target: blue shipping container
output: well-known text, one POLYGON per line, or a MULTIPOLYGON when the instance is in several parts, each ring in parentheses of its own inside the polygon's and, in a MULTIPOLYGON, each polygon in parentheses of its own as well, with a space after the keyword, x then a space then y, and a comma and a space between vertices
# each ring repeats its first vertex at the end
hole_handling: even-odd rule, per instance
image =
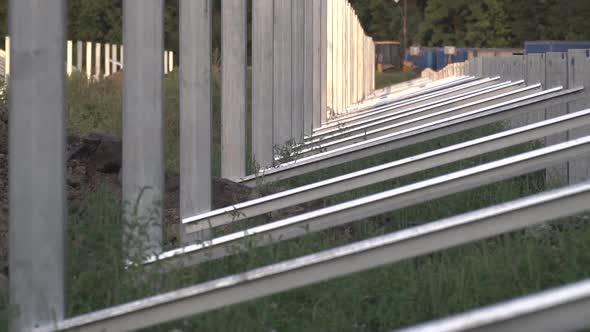
POLYGON ((566 52, 570 49, 590 49, 590 41, 525 41, 525 54, 543 53, 552 52, 566 52))

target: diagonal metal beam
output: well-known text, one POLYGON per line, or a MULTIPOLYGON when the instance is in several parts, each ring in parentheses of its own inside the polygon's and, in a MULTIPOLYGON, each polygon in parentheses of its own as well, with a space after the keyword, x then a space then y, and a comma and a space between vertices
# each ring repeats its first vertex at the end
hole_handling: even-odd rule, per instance
POLYGON ((515 87, 523 84, 523 80, 518 82, 505 82, 494 84, 487 84, 483 87, 479 87, 470 91, 447 95, 446 93, 443 98, 439 98, 436 100, 428 100, 424 102, 410 103, 406 105, 400 106, 387 107, 361 118, 341 122, 334 126, 328 127, 321 131, 316 133, 312 136, 307 138, 307 142, 317 140, 325 136, 345 130, 375 122, 389 117, 407 112, 430 107, 440 107, 452 105, 458 106, 457 102, 466 102, 471 97, 475 97, 487 92, 488 93, 500 90, 509 87, 515 87))
POLYGON ((260 181, 268 183, 286 179, 352 161, 390 151, 451 134, 506 120, 518 114, 534 110, 541 109, 570 102, 584 97, 584 88, 581 87, 534 97, 504 106, 479 112, 473 112, 460 116, 431 123, 409 130, 354 144, 346 147, 325 152, 284 164, 280 168, 266 169, 256 174, 235 180, 246 185, 254 187, 260 181))
MULTIPOLYGON (((590 151, 590 136, 584 138, 533 151, 475 167, 426 180, 307 213, 277 221, 196 244, 152 256, 145 262, 170 261, 173 265, 182 264, 192 265, 234 254, 254 245, 263 246, 344 225, 362 219, 393 211, 456 193, 490 184, 541 169, 562 161, 572 159, 579 155, 590 151)), ((189 225, 186 232, 194 231, 189 225)))
POLYGON ((448 109, 444 109, 437 112, 428 110, 424 111, 420 110, 399 116, 399 122, 371 130, 361 131, 357 134, 353 133, 350 136, 344 137, 337 135, 324 138, 323 140, 302 149, 298 151, 298 155, 305 156, 309 156, 319 151, 335 149, 359 142, 366 141, 386 135, 399 132, 437 121, 466 116, 475 112, 480 112, 504 106, 533 97, 544 95, 563 90, 561 87, 548 90, 542 91, 540 85, 534 85, 481 100, 448 109))
MULTIPOLYGON (((363 114, 370 113, 382 107, 387 107, 394 104, 411 102, 424 97, 433 96, 440 96, 442 91, 461 85, 466 85, 472 82, 490 80, 488 79, 464 78, 432 87, 425 87, 415 92, 394 96, 383 96, 373 101, 375 102, 360 109, 348 114, 343 115, 329 121, 325 125, 330 125, 336 121, 341 121, 352 117, 356 117, 363 114)), ((316 131, 321 129, 322 127, 316 129, 316 131)), ((497 76, 495 79, 499 79, 497 76)))
POLYGON ((474 310, 445 319, 435 321, 400 330, 396 332, 461 332, 468 331, 472 332, 479 331, 491 332, 524 331, 547 332, 569 332, 580 331, 590 327, 590 323, 588 319, 590 315, 590 279, 581 281, 502 303, 474 310))
POLYGON ((194 231, 216 227, 243 220, 281 209, 315 200, 404 176, 464 159, 473 157, 558 133, 585 126, 590 124, 590 109, 586 110, 488 136, 385 164, 307 185, 209 212, 183 219, 183 223, 188 226, 194 231))
POLYGON ((524 96, 541 91, 541 84, 519 88, 518 87, 522 82, 515 83, 497 86, 453 99, 450 99, 444 102, 424 107, 411 108, 390 114, 386 114, 371 121, 359 123, 350 127, 346 127, 327 132, 309 140, 299 147, 301 149, 308 149, 318 146, 322 146, 338 140, 346 140, 357 136, 364 139, 370 138, 371 135, 386 132, 390 129, 396 129, 401 126, 406 125, 414 125, 421 120, 430 121, 438 115, 443 116, 449 116, 458 112, 463 112, 463 113, 509 101, 514 100, 520 96, 524 96))
POLYGON ((400 107, 422 103, 435 102, 455 95, 472 91, 478 89, 493 85, 498 83, 500 79, 499 77, 495 77, 466 83, 458 86, 453 86, 449 88, 429 93, 420 94, 413 97, 389 103, 384 103, 380 106, 368 107, 365 111, 342 116, 329 122, 323 126, 314 130, 314 134, 323 132, 323 131, 345 123, 357 121, 375 116, 377 114, 382 111, 386 111, 396 107, 400 107))
POLYGON ((39 327, 36 332, 62 331, 95 332, 105 332, 135 330, 191 316, 227 306, 298 288, 427 254, 525 228, 537 224, 587 211, 590 198, 590 181, 581 184, 552 191, 401 231, 274 264, 178 290, 61 321, 52 326, 39 327))

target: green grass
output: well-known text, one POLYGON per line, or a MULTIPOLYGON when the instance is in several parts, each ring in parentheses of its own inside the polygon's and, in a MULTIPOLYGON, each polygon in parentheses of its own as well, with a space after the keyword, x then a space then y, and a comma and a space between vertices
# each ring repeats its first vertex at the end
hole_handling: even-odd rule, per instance
MULTIPOLYGON (((148 330, 168 332, 175 328, 186 331, 385 331, 456 313, 582 279, 590 275, 590 228, 576 218, 569 218, 551 223, 553 231, 541 233, 521 231, 375 269, 222 309, 148 330)), ((536 193, 544 190, 544 171, 529 174, 359 221, 352 224, 257 249, 251 249, 236 255, 172 273, 153 273, 138 268, 123 270, 122 223, 118 197, 104 189, 89 196, 84 204, 70 210, 68 315, 77 315, 235 273, 388 233, 536 193)), ((96 131, 120 134, 121 94, 116 82, 104 81, 91 86, 84 85, 79 77, 70 81, 68 129, 70 133, 81 134, 96 131)), ((273 185, 282 189, 297 186, 501 131, 502 123, 483 127, 337 166, 273 185)), ((538 142, 528 143, 465 160, 331 197, 320 203, 327 206, 520 153, 538 147, 538 142)), ((166 136, 167 166, 170 171, 178 171, 178 78, 173 74, 166 79, 166 136)), ((219 156, 219 79, 215 75, 214 90, 214 154, 219 156)), ((0 324, 6 324, 8 309, 0 296, 0 324)), ((242 229, 252 222, 235 225, 232 230, 242 229)), ((213 163, 218 170, 219 157, 213 163)))
POLYGON ((410 80, 415 79, 419 77, 415 72, 409 72, 405 73, 400 71, 386 71, 388 72, 378 73, 378 71, 375 75, 375 87, 377 90, 383 88, 399 83, 410 80))

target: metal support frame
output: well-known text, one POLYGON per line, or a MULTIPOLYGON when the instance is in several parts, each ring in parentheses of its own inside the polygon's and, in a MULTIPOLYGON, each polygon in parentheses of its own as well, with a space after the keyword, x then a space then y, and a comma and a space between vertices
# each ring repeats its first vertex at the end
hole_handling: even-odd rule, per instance
POLYGON ((128 59, 134 59, 126 64, 124 79, 123 124, 123 161, 122 165, 123 199, 125 205, 125 239, 129 255, 142 255, 160 251, 163 243, 163 219, 164 177, 164 96, 163 73, 164 20, 163 16, 164 0, 125 0, 123 4, 123 37, 128 59), (138 240, 144 244, 138 248, 138 240), (139 234, 148 234, 146 239, 143 235, 139 234))
POLYGON ((376 98, 369 99, 363 103, 362 107, 358 106, 355 106, 349 110, 349 113, 342 115, 337 118, 332 119, 328 121, 321 127, 315 130, 321 130, 324 126, 328 126, 334 123, 351 117, 355 117, 365 113, 369 113, 375 110, 375 108, 387 106, 399 102, 403 102, 415 98, 419 98, 425 95, 438 92, 463 84, 479 80, 475 78, 463 77, 464 78, 456 79, 450 82, 435 82, 432 87, 425 87, 400 95, 396 94, 386 95, 376 98))
MULTIPOLYGON (((211 131, 212 112, 211 81, 211 41, 212 5, 211 0, 180 0, 180 65, 179 69, 180 89, 180 217, 184 218, 193 214, 211 211, 212 201, 211 131)), ((178 233, 182 244, 186 244, 195 240, 195 236, 186 236, 183 225, 179 225, 178 233)), ((202 240, 209 238, 209 234, 204 233, 197 236, 202 240)))
POLYGON ((396 99, 389 102, 382 103, 378 105, 373 105, 368 107, 363 111, 357 112, 339 117, 323 125, 322 127, 314 129, 314 134, 322 132, 327 129, 339 126, 346 122, 358 120, 368 117, 372 117, 379 113, 379 111, 396 107, 405 106, 412 103, 423 102, 427 102, 439 100, 443 98, 449 97, 456 93, 459 94, 483 87, 495 84, 499 82, 499 78, 493 78, 491 79, 484 79, 473 81, 459 82, 459 83, 447 86, 430 91, 426 90, 401 98, 396 99))
POLYGON ((556 331, 565 332, 573 332, 583 330, 589 327, 588 316, 590 316, 590 278, 582 281, 501 303, 474 310, 448 318, 427 323, 408 328, 397 330, 397 332, 444 332, 483 331, 490 332, 521 331, 552 332, 556 331))
POLYGON ((30 332, 37 326, 51 323, 55 319, 62 320, 66 311, 65 294, 65 283, 66 277, 65 256, 67 233, 67 213, 65 159, 66 153, 65 119, 66 109, 65 95, 66 91, 66 33, 65 24, 67 17, 65 0, 11 0, 9 4, 9 25, 11 41, 10 65, 12 69, 9 79, 8 99, 10 115, 9 128, 9 234, 8 238, 10 275, 9 282, 9 302, 19 310, 19 315, 11 321, 11 331, 16 332, 30 332))
POLYGON ((272 165, 273 161, 273 119, 275 115, 273 108, 273 94, 269 92, 273 90, 274 83, 273 66, 274 61, 273 52, 274 45, 270 42, 274 37, 274 0, 261 0, 252 2, 252 125, 252 149, 253 159, 262 167, 268 167, 272 165))
POLYGON ((221 2, 222 14, 222 44, 221 51, 222 65, 221 132, 221 176, 227 178, 244 176, 246 172, 246 73, 247 57, 246 53, 247 27, 247 2, 240 0, 225 0, 221 2))
POLYGON ((388 180, 397 178, 468 158, 473 157, 512 146, 570 130, 590 124, 590 109, 492 135, 392 162, 307 185, 213 211, 184 219, 183 223, 194 231, 229 224, 295 205, 301 204, 388 180))
POLYGON ((575 88, 546 95, 534 96, 524 100, 493 108, 472 112, 459 116, 431 123, 402 132, 354 144, 345 148, 336 149, 284 164, 280 168, 272 169, 267 169, 260 173, 236 180, 249 186, 255 186, 260 179, 267 183, 286 179, 351 161, 360 159, 454 133, 460 132, 500 121, 506 120, 517 114, 536 109, 543 109, 575 100, 582 97, 584 88, 575 88))
MULTIPOLYGON (((540 149, 426 180, 307 213, 255 227, 200 243, 169 251, 148 258, 145 262, 150 263, 161 261, 169 262, 172 266, 193 265, 234 254, 252 246, 265 246, 344 225, 356 221, 436 199, 456 193, 490 184, 542 169, 563 160, 573 159, 580 154, 590 152, 590 136, 540 149)), ((190 225, 186 232, 191 232, 190 225)))
POLYGON ((523 92, 530 92, 538 90, 538 87, 520 88, 522 82, 497 85, 454 98, 422 106, 397 109, 392 110, 368 121, 360 122, 326 131, 307 141, 302 147, 309 147, 321 144, 345 137, 353 136, 357 133, 368 133, 374 130, 422 116, 435 113, 446 110, 465 110, 472 106, 479 107, 484 107, 486 103, 490 104, 497 103, 503 98, 514 99, 514 95, 523 92))
POLYGON ((397 103, 392 106, 382 107, 376 109, 371 113, 367 113, 355 118, 350 118, 345 121, 335 123, 331 126, 325 127, 321 130, 316 132, 313 136, 307 138, 307 141, 310 141, 332 132, 336 132, 339 130, 373 122, 403 111, 408 111, 440 104, 485 91, 503 86, 512 85, 520 85, 520 83, 500 82, 494 80, 481 83, 476 86, 468 87, 458 91, 454 88, 439 93, 435 96, 431 95, 401 103, 397 103))
POLYGON ((471 112, 480 112, 491 108, 495 108, 499 107, 535 96, 560 91, 561 87, 544 91, 541 90, 540 85, 536 85, 506 92, 480 100, 476 100, 459 106, 448 108, 444 108, 438 112, 436 108, 421 109, 409 112, 396 116, 396 121, 391 120, 386 122, 395 122, 392 124, 370 130, 369 127, 352 131, 343 137, 337 134, 325 137, 320 141, 311 144, 301 150, 297 151, 297 156, 311 156, 319 150, 323 151, 335 149, 356 143, 373 139, 386 135, 396 133, 440 120, 448 119, 458 116, 462 116, 471 112))
MULTIPOLYGON (((234 304, 251 300, 374 268, 522 229, 537 224, 587 211, 590 198, 590 182, 540 194, 420 226, 278 263, 182 289, 65 320, 57 323, 57 331, 104 332, 139 329, 191 316, 234 304)), ((52 326, 38 328, 35 332, 48 332, 56 330, 52 326)))

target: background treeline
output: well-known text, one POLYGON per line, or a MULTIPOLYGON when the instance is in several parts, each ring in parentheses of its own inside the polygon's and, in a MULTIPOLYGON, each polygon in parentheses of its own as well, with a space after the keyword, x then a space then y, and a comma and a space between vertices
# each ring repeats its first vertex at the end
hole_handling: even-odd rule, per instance
MULTIPOLYGON (((408 39, 410 44, 429 46, 448 45, 482 47, 519 47, 526 40, 590 40, 590 0, 408 0, 408 39)), ((68 0, 68 33, 70 39, 117 43, 122 42, 122 0, 68 0)), ((402 29, 401 6, 392 0, 349 0, 357 11, 365 28, 371 36, 378 40, 402 40, 402 29)), ((178 50, 178 0, 166 0, 165 25, 166 49, 178 50)), ((214 48, 219 49, 221 20, 220 15, 221 0, 213 0, 214 6, 213 18, 214 48)), ((0 32, 5 35, 7 31, 7 0, 0 0, 0 32)))
MULTIPOLYGON (((590 0, 585 0, 408 0, 408 43, 425 46, 436 46, 449 45, 473 47, 519 47, 527 40, 590 40, 590 0)), ((379 40, 402 40, 402 30, 401 7, 392 0, 350 0, 369 34, 379 40)))

